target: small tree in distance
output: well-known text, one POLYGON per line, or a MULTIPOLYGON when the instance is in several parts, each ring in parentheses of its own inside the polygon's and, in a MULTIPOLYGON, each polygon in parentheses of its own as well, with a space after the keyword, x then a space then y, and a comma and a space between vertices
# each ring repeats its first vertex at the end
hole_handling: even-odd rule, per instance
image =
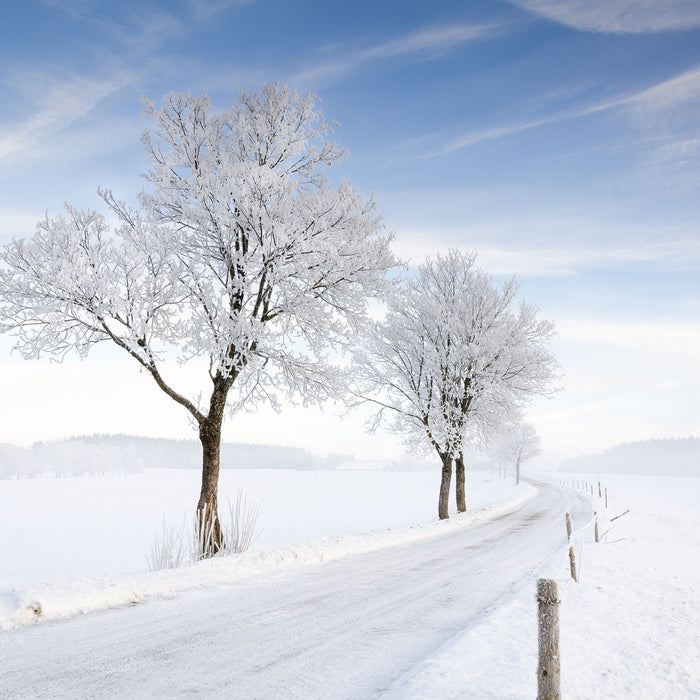
POLYGON ((529 423, 517 423, 504 429, 502 437, 497 441, 493 450, 495 457, 506 465, 514 465, 516 485, 520 483, 520 472, 521 464, 541 453, 541 440, 534 427, 529 423))
POLYGON ((262 402, 277 406, 279 393, 317 403, 342 390, 328 353, 347 346, 365 322, 367 301, 388 291, 385 272, 395 264, 373 199, 366 199, 347 181, 332 187, 323 171, 345 155, 343 150, 325 138, 330 129, 312 95, 303 97, 280 85, 265 84, 259 94, 242 94, 229 112, 214 111, 207 96, 168 94, 160 107, 144 100, 146 114, 155 122, 155 132, 142 136, 148 160, 147 186, 134 209, 106 190, 97 190, 120 224, 110 233, 102 214, 67 207, 67 215, 41 221, 33 238, 13 241, 4 251, 0 271, 0 330, 14 332, 23 357, 62 356, 73 350, 84 357, 94 344, 110 340, 135 360, 167 396, 185 408, 197 426, 202 448, 202 485, 197 507, 200 526, 207 535, 204 554, 214 554, 222 546, 217 500, 222 423, 227 410, 249 409, 262 402), (165 360, 205 360, 203 400, 176 389, 165 360))
POLYGON ((357 355, 357 396, 378 406, 374 428, 386 417, 392 429, 403 434, 410 446, 430 445, 438 453, 442 466, 438 514, 441 519, 448 518, 448 503, 453 462, 457 463, 457 509, 466 511, 464 453, 468 444, 475 444, 494 434, 503 423, 515 420, 531 396, 548 394, 558 366, 548 346, 555 329, 551 322, 537 318, 537 308, 523 303, 516 307, 517 284, 513 278, 499 289, 494 286, 489 276, 475 266, 476 254, 450 250, 446 256, 439 255, 420 266, 401 291, 391 298, 385 320, 376 324, 364 351, 357 355))

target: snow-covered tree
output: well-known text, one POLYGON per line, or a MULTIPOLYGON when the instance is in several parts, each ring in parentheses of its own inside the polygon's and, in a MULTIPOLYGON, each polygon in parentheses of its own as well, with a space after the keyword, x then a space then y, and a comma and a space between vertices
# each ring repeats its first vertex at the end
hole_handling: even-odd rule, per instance
POLYGON ((401 291, 391 298, 385 320, 376 324, 364 352, 358 355, 358 395, 379 405, 374 427, 389 416, 391 428, 403 434, 410 445, 428 444, 436 450, 443 464, 438 511, 440 519, 448 517, 448 503, 453 461, 457 463, 457 504, 459 512, 466 510, 464 462, 464 448, 495 433, 503 422, 516 419, 523 405, 534 395, 548 393, 557 365, 548 345, 555 329, 550 321, 537 319, 537 308, 524 303, 516 304, 517 284, 514 278, 498 289, 488 275, 475 266, 476 254, 450 250, 446 256, 439 255, 420 266, 401 291))
POLYGON ((503 427, 501 436, 495 443, 492 450, 493 457, 503 464, 507 470, 508 465, 514 466, 516 484, 520 484, 520 468, 522 463, 541 453, 541 441, 534 426, 529 423, 518 422, 503 427))
POLYGON ((332 187, 323 170, 345 156, 345 151, 326 138, 332 125, 325 121, 314 95, 302 96, 277 84, 266 84, 258 94, 242 94, 229 111, 215 111, 207 96, 168 94, 160 107, 145 100, 145 112, 155 123, 154 132, 142 136, 149 167, 138 208, 132 208, 107 190, 98 190, 119 227, 110 232, 103 214, 67 207, 67 214, 41 222, 32 238, 14 241, 4 250, 0 272, 0 330, 16 333, 17 347, 25 357, 61 356, 72 350, 83 356, 98 342, 111 341, 133 358, 170 398, 185 408, 197 425, 203 452, 202 487, 197 506, 201 525, 212 535, 207 554, 222 546, 216 505, 222 423, 225 413, 265 402, 277 406, 279 393, 317 403, 340 390, 330 353, 348 344, 365 321, 367 300, 388 290, 385 273, 394 263, 373 197, 366 200, 348 180, 332 187), (188 360, 205 360, 203 398, 185 395, 167 374, 166 359, 188 360))

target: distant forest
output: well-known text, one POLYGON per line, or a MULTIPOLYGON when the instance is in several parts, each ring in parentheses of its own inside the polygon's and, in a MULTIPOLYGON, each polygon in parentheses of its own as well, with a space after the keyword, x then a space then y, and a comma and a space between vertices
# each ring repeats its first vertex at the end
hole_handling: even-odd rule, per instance
POLYGON ((700 439, 691 436, 686 438, 658 439, 620 444, 600 454, 582 456, 564 461, 560 466, 560 471, 571 472, 585 472, 683 476, 700 476, 700 439))
MULTIPOLYGON (((71 475, 137 472, 150 468, 201 468, 201 446, 197 440, 178 440, 117 435, 93 435, 46 442, 39 442, 27 448, 0 443, 0 478, 10 478, 14 476, 36 476, 42 474, 71 475)), ((346 455, 331 455, 321 458, 302 448, 238 443, 223 443, 221 447, 221 469, 292 469, 301 470, 332 469, 352 457, 346 455)))

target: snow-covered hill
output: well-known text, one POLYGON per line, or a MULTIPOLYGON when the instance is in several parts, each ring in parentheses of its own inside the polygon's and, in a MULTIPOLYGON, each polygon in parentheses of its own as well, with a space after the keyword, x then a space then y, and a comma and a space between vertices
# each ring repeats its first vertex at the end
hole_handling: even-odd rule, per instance
POLYGON ((670 439, 659 439, 620 444, 600 454, 582 456, 564 461, 560 467, 560 471, 611 474, 650 474, 674 476, 700 476, 700 439, 693 437, 670 439))

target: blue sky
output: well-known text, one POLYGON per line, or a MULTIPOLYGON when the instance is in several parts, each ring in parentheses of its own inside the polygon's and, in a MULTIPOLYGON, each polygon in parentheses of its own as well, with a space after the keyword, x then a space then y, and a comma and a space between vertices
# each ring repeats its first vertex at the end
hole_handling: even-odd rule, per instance
MULTIPOLYGON (((562 392, 552 401, 536 401, 530 414, 552 458, 594 451, 628 440, 700 434, 700 281, 700 4, 693 0, 518 0, 341 2, 242 0, 118 3, 96 0, 47 0, 10 4, 0 27, 0 242, 30 234, 44 211, 57 214, 65 201, 79 207, 97 207, 96 186, 111 187, 121 196, 133 199, 143 184, 139 177, 146 167, 138 137, 149 124, 141 114, 140 95, 155 99, 170 91, 207 92, 218 107, 227 108, 241 89, 254 92, 267 80, 319 94, 326 116, 341 123, 334 135, 351 153, 338 169, 366 191, 375 189, 389 229, 396 233, 396 253, 417 263, 427 254, 453 246, 478 249, 481 264, 497 278, 517 273, 524 297, 560 326, 555 348, 563 367, 562 392)), ((0 338, 0 377, 6 398, 0 411, 0 442, 22 442, 97 431, 179 436, 188 430, 186 417, 140 378, 136 368, 105 349, 84 363, 27 363, 9 355, 10 339, 0 338), (125 408, 134 391, 143 397, 138 409, 125 408)), ((228 423, 226 439, 263 441, 274 425, 275 441, 312 446, 323 431, 322 451, 358 447, 366 455, 392 453, 396 441, 387 436, 364 437, 361 419, 292 410, 280 416, 241 416, 228 423)))

